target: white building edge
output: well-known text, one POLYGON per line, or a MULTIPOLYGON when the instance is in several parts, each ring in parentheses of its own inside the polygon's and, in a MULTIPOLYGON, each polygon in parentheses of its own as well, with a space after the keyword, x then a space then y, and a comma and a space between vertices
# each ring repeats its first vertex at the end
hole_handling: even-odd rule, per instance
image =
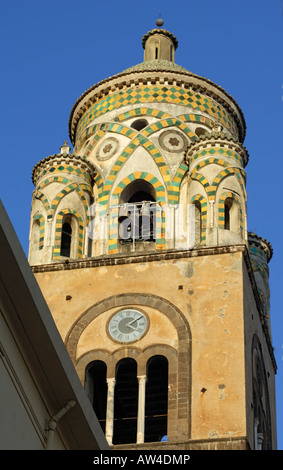
POLYGON ((0 450, 42 450, 47 449, 62 450, 108 450, 108 445, 95 414, 82 386, 46 303, 8 216, 0 200, 0 370, 1 397, 0 404, 0 450))

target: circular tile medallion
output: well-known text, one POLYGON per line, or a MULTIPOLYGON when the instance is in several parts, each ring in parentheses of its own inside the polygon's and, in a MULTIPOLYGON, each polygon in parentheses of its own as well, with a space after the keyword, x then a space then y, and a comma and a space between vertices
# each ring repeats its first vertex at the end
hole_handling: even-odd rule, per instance
POLYGON ((117 151, 119 146, 119 143, 117 139, 113 137, 108 137, 110 138, 107 138, 100 144, 96 154, 97 159, 101 161, 103 161, 107 160, 113 156, 117 151))
POLYGON ((175 130, 165 130, 159 137, 159 143, 163 150, 165 150, 172 153, 181 152, 185 150, 187 145, 187 142, 185 137, 182 133, 175 130))

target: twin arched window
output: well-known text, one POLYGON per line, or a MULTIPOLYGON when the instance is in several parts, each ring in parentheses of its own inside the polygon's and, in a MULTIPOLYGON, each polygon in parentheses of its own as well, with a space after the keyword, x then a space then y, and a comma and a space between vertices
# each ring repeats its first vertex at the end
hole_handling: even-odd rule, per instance
POLYGON ((113 410, 109 412, 111 405, 110 389, 107 377, 107 365, 102 361, 93 361, 86 367, 85 382, 85 388, 101 426, 106 434, 107 426, 112 428, 112 444, 123 444, 141 442, 150 442, 161 441, 167 434, 168 398, 168 360, 163 356, 157 355, 150 358, 147 363, 147 377, 138 377, 137 364, 133 358, 124 358, 117 363, 115 375, 114 402, 113 410), (146 382, 145 389, 140 385, 146 382))

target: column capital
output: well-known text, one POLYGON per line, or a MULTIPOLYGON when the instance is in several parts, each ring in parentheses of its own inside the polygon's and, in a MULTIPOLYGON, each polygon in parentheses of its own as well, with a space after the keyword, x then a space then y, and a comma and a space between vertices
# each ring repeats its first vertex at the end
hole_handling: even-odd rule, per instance
POLYGON ((140 375, 142 376, 137 376, 138 382, 147 382, 147 376, 145 375, 140 375))
POLYGON ((109 378, 106 378, 106 381, 108 385, 115 386, 116 382, 116 378, 115 377, 111 378, 113 377, 109 378))

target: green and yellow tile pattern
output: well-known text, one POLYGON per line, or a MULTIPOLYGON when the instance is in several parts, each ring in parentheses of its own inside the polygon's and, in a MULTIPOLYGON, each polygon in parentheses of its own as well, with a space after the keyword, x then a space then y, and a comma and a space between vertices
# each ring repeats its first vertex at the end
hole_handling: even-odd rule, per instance
POLYGON ((158 85, 147 85, 134 88, 130 87, 125 91, 111 93, 94 103, 83 115, 80 119, 77 127, 76 136, 78 138, 85 128, 96 118, 112 110, 128 105, 133 105, 139 103, 171 103, 186 106, 206 113, 216 120, 222 123, 231 133, 234 137, 238 138, 238 132, 234 120, 224 107, 211 98, 203 94, 198 93, 190 89, 186 89, 180 86, 158 85))

